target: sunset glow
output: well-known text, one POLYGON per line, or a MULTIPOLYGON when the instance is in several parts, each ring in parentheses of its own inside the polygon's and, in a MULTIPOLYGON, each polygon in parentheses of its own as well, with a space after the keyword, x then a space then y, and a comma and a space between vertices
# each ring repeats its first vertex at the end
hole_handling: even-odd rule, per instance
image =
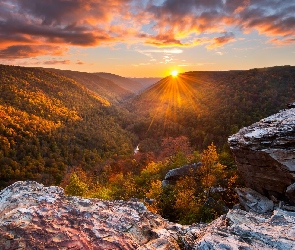
POLYGON ((198 116, 199 110, 202 104, 202 108, 204 111, 206 108, 203 104, 199 103, 197 106, 198 101, 195 101, 202 98, 202 93, 196 91, 193 85, 201 85, 204 87, 209 86, 208 82, 201 77, 197 78, 195 75, 188 73, 183 73, 175 77, 167 77, 162 80, 160 84, 157 85, 150 89, 148 99, 156 106, 153 109, 153 113, 151 114, 153 118, 149 126, 148 131, 152 128, 155 120, 158 120, 164 117, 164 123, 163 125, 166 130, 166 121, 174 121, 178 119, 179 115, 178 110, 183 109, 190 110, 192 115, 198 116))
POLYGON ((123 76, 152 77, 165 77, 166 69, 177 68, 180 72, 218 70, 238 70, 279 65, 295 65, 294 59, 295 51, 295 2, 271 0, 251 1, 208 0, 190 1, 160 0, 149 1, 141 0, 111 1, 95 0, 84 1, 80 0, 73 0, 69 1, 61 0, 50 1, 46 0, 1 0, 0 5, 1 14, 0 35, 0 63, 4 64, 26 66, 55 68, 89 72, 109 72, 123 76))
POLYGON ((172 78, 173 77, 177 77, 178 75, 178 71, 177 70, 173 70, 171 73, 172 78))

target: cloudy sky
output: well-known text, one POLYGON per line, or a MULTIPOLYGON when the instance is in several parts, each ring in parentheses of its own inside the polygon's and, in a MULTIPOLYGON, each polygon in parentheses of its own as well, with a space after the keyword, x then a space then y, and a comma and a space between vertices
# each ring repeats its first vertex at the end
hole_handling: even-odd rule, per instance
POLYGON ((4 64, 45 67, 50 67, 90 72, 110 72, 125 76, 155 76, 162 77, 168 74, 171 70, 176 69, 180 71, 246 69, 279 65, 295 65, 295 0, 86 0, 0 0, 0 63, 4 64))

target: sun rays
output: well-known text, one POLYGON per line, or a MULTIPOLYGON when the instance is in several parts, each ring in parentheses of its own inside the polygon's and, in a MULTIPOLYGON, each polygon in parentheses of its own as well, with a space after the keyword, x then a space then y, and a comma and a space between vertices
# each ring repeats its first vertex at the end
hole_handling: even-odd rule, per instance
POLYGON ((198 90, 201 85, 203 86, 209 84, 201 78, 200 79, 194 74, 190 73, 186 73, 178 74, 178 72, 173 75, 171 70, 171 75, 165 78, 151 89, 148 94, 150 115, 151 115, 152 119, 147 131, 148 132, 154 124, 157 126, 163 126, 163 134, 166 130, 168 131, 170 126, 175 126, 173 125, 181 126, 181 121, 186 115, 196 117, 192 119, 196 119, 199 115, 200 105, 203 105, 201 101, 203 94, 198 90), (155 124, 157 121, 158 125, 155 124))

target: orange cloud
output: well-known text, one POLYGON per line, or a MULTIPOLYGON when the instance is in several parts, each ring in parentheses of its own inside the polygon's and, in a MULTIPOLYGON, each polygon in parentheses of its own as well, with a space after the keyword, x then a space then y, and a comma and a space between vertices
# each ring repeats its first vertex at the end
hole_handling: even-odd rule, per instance
POLYGON ((237 14, 241 12, 247 8, 250 4, 250 0, 244 0, 243 3, 243 5, 239 6, 234 10, 234 14, 237 14))
POLYGON ((75 63, 79 65, 84 65, 85 63, 79 60, 75 63))
POLYGON ((50 65, 65 64, 71 64, 71 61, 69 60, 50 60, 49 61, 45 61, 42 63, 46 65, 50 65))
POLYGON ((270 43, 281 46, 284 45, 288 45, 295 44, 295 37, 291 38, 282 40, 277 38, 274 38, 268 41, 270 43))
MULTIPOLYGON (((81 0, 73 0, 69 1, 61 0, 50 1, 44 0, 2 0, 0 3, 0 14, 1 18, 0 25, 0 48, 2 52, 9 51, 13 52, 17 50, 15 46, 28 46, 22 54, 18 48, 17 53, 20 57, 30 56, 34 56, 31 46, 82 46, 86 47, 91 46, 96 46, 102 43, 119 41, 123 37, 122 32, 119 34, 115 34, 112 29, 112 23, 115 17, 118 22, 125 17, 126 9, 130 9, 128 4, 132 0, 114 0, 110 1, 98 0, 90 0, 86 2, 81 0), (29 48, 31 49, 29 54, 29 48)), ((36 47, 35 54, 39 55, 40 49, 36 47)), ((45 55, 52 55, 49 49, 47 54, 44 50, 45 55)))
POLYGON ((235 41, 234 34, 232 33, 224 33, 224 35, 220 37, 213 38, 213 40, 210 44, 205 47, 209 49, 214 49, 222 46, 230 42, 231 42, 235 41))
POLYGON ((67 48, 63 47, 47 45, 15 45, 2 49, 0 49, 0 57, 3 59, 8 59, 25 58, 34 57, 43 55, 60 56, 64 55, 67 50, 67 48))
POLYGON ((154 45, 160 47, 180 46, 183 45, 180 40, 175 39, 173 35, 167 34, 159 34, 157 35, 149 38, 144 42, 147 44, 154 45))
POLYGON ((240 31, 247 33, 257 30, 260 34, 272 38, 268 41, 274 44, 292 44, 295 37, 295 1, 259 0, 200 0, 196 1, 188 0, 141 1, 135 0, 70 0, 0 0, 0 55, 4 58, 18 58, 35 57, 41 55, 64 55, 68 46, 93 47, 108 44, 114 44, 119 42, 147 44, 158 47, 187 46, 205 45, 209 49, 223 46, 228 43, 238 40, 232 32, 240 31), (226 35, 217 36, 222 33, 226 35))
MULTIPOLYGON (((163 27, 170 31, 169 35, 172 37, 189 36, 193 35, 197 36, 205 32, 213 34, 223 32, 228 33, 232 29, 239 29, 246 33, 250 33, 255 29, 262 34, 270 37, 273 36, 280 37, 281 40, 290 41, 290 37, 294 37, 295 29, 295 3, 290 1, 262 0, 229 0, 225 1, 205 0, 196 1, 184 0, 180 1, 170 0, 166 0, 160 5, 153 5, 149 7, 149 11, 154 14, 153 19, 155 23, 153 29, 156 33, 163 32, 163 27)), ((236 41, 232 37, 217 37, 212 39, 207 47, 209 49, 221 46, 229 42, 236 41)), ((184 44, 181 39, 179 44, 184 44)), ((196 44, 191 43, 192 47, 196 44)))

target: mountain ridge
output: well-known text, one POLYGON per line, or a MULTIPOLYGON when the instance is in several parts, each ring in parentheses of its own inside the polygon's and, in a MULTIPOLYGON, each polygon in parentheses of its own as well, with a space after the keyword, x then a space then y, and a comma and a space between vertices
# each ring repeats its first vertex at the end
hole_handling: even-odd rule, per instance
POLYGON ((133 151, 132 141, 135 135, 122 128, 123 124, 121 117, 128 117, 108 101, 98 96, 84 86, 71 79, 51 71, 35 68, 30 68, 0 65, 0 116, 1 120, 0 127, 0 187, 5 186, 15 180, 33 179, 49 184, 60 183, 67 168, 79 166, 89 169, 97 167, 103 160, 122 155, 131 155, 133 151))
POLYGON ((92 74, 94 74, 110 80, 111 80, 120 86, 136 94, 144 90, 144 86, 138 82, 115 74, 103 72, 99 72, 95 73, 92 74))
POLYGON ((134 78, 130 78, 128 79, 134 80, 138 82, 146 88, 144 89, 146 89, 155 84, 162 79, 164 78, 158 77, 146 77, 142 78, 138 77, 132 77, 134 78))
POLYGON ((94 73, 83 72, 67 70, 51 69, 45 69, 43 70, 51 71, 63 76, 70 78, 78 82, 88 89, 92 91, 101 97, 106 99, 114 104, 117 104, 134 95, 134 93, 111 80, 102 77, 94 73))
POLYGON ((295 66, 275 66, 275 67, 237 71, 196 71, 183 73, 174 78, 171 76, 165 78, 150 87, 145 91, 127 101, 124 105, 129 111, 136 114, 141 117, 141 125, 142 129, 138 129, 137 133, 142 140, 148 137, 153 139, 169 136, 175 136, 184 135, 191 138, 191 142, 201 150, 212 142, 222 148, 227 142, 227 137, 238 129, 259 120, 264 117, 276 112, 295 99, 295 66))
MULTIPOLYGON (((135 96, 130 91, 119 88, 130 99, 116 99, 120 95, 116 93, 108 99, 103 98, 104 93, 97 95, 93 90, 89 90, 85 85, 52 70, 0 65, 1 90, 0 94, 1 116, 2 121, 0 128, 0 162, 2 166, 0 177, 4 186, 14 180, 21 180, 28 178, 48 184, 58 184, 67 168, 80 165, 85 169, 97 168, 105 160, 122 156, 133 158, 133 148, 139 143, 140 153, 152 152, 156 156, 160 154, 162 140, 168 137, 186 136, 194 149, 201 151, 213 142, 221 152, 226 146, 227 137, 243 127, 277 111, 295 99, 295 67, 289 66, 229 72, 189 72, 181 74, 175 78, 169 76, 151 86, 145 91, 135 96), (22 170, 26 169, 27 175, 22 170)), ((69 74, 83 75, 88 73, 70 72, 69 74)))

